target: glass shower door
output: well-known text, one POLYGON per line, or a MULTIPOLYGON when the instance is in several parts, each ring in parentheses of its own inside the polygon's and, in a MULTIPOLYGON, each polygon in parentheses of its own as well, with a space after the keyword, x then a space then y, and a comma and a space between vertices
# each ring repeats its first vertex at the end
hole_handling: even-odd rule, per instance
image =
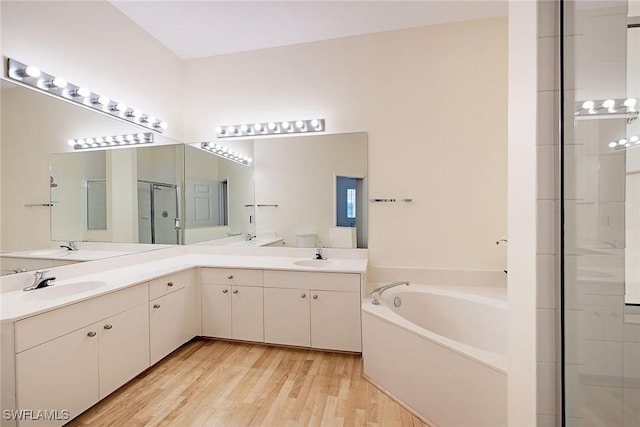
POLYGON ((616 1, 598 2, 582 0, 563 3, 563 136, 562 140, 563 256, 562 322, 563 328, 563 422, 571 426, 640 426, 640 300, 633 297, 636 291, 633 278, 640 264, 637 254, 640 188, 636 181, 640 168, 640 132, 637 109, 640 105, 640 74, 628 71, 640 56, 638 49, 627 49, 634 44, 631 24, 639 15, 638 2, 616 1))

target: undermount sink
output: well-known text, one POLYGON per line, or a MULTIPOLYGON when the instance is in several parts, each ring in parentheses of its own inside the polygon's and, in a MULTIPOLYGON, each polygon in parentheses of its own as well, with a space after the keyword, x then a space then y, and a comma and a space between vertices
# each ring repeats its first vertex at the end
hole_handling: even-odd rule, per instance
POLYGON ((76 282, 61 284, 59 285, 54 282, 54 284, 50 286, 25 292, 25 296, 32 298, 42 299, 55 298, 73 295, 98 289, 105 286, 107 284, 102 281, 87 281, 85 282, 76 282))
POLYGON ((304 260, 295 261, 294 264, 298 266, 304 267, 319 268, 324 268, 333 267, 338 265, 338 263, 332 260, 312 259, 304 260))

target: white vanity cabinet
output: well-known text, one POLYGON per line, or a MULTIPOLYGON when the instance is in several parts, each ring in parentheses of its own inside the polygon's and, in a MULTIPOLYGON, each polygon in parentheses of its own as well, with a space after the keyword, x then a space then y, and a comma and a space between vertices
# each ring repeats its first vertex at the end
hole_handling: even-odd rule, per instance
POLYGON ((193 278, 193 270, 184 271, 152 280, 149 284, 149 321, 150 363, 153 365, 196 335, 196 317, 195 284, 193 278))
MULTIPOLYGON (((148 317, 147 310, 148 292, 146 283, 20 320, 15 323, 16 377, 16 409, 27 409, 68 410, 70 418, 75 417, 149 366, 148 351, 148 317)), ((58 419, 46 421, 19 421, 19 426, 36 425, 40 426, 63 425, 66 421, 60 412, 58 419)))
POLYGON ((265 300, 264 325, 266 342, 281 344, 308 346, 314 348, 357 352, 361 352, 360 305, 360 275, 347 273, 280 271, 264 271, 265 300))
POLYGON ((202 315, 202 331, 204 336, 260 342, 264 342, 263 319, 263 302, 262 271, 249 269, 230 269, 202 268, 200 271, 202 315))

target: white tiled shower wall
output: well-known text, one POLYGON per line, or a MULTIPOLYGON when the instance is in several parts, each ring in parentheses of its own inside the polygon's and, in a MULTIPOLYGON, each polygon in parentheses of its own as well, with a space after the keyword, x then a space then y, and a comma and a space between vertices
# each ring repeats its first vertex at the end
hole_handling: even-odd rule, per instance
POLYGON ((537 187, 536 196, 537 200, 536 295, 536 309, 537 415, 537 426, 553 426, 560 425, 560 338, 559 286, 560 235, 559 231, 560 193, 560 174, 559 159, 560 135, 559 131, 560 79, 559 65, 560 45, 559 1, 538 1, 537 27, 538 33, 537 130, 537 187))

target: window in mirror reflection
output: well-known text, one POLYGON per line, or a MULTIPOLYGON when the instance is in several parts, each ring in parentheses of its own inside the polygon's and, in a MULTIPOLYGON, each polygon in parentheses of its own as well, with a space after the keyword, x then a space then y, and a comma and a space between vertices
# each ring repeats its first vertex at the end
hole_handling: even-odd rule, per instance
POLYGON ((107 230, 107 193, 106 180, 91 180, 86 182, 87 212, 87 230, 107 230))

